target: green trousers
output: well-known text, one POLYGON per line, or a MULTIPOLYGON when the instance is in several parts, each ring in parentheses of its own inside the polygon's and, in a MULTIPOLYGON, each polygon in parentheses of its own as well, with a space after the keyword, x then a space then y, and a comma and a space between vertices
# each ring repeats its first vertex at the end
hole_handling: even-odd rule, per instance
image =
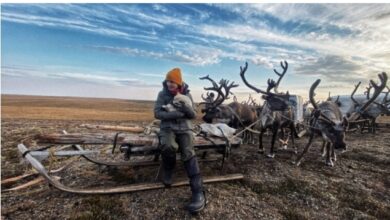
POLYGON ((160 147, 159 145, 163 157, 175 157, 177 152, 179 151, 181 155, 181 160, 183 161, 187 161, 193 157, 195 156, 194 145, 194 137, 192 131, 188 130, 189 131, 173 131, 170 129, 161 129, 159 134, 160 142, 160 147))

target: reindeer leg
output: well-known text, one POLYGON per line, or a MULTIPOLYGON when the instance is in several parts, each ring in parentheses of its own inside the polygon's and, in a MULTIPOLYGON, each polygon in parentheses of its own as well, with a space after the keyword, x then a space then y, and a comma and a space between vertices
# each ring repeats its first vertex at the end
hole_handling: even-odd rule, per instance
POLYGON ((329 166, 333 167, 334 165, 331 159, 330 158, 330 150, 332 143, 328 142, 327 141, 326 148, 326 152, 327 150, 326 155, 326 165, 329 166))
POLYGON ((360 129, 360 133, 363 134, 365 125, 366 125, 366 122, 364 121, 361 123, 356 124, 361 127, 359 127, 360 129))
POLYGON ((335 145, 332 145, 331 154, 331 160, 334 162, 336 162, 337 158, 336 157, 334 146, 335 145))
POLYGON ((284 140, 285 136, 285 133, 284 128, 282 128, 280 129, 281 133, 281 136, 280 134, 282 141, 282 149, 286 150, 287 148, 288 142, 288 137, 285 142, 284 140))
POLYGON ((251 144, 251 132, 249 131, 247 131, 247 137, 248 141, 247 139, 248 144, 251 144))
POLYGON ((292 123, 290 126, 290 132, 292 144, 292 146, 294 150, 294 154, 297 154, 298 151, 296 146, 295 143, 295 136, 296 132, 294 124, 292 123))
POLYGON ((259 153, 263 154, 264 152, 264 148, 262 139, 263 137, 264 131, 263 127, 260 131, 259 138, 259 149, 258 153, 259 153))
POLYGON ((309 139, 309 140, 300 156, 297 159, 295 164, 297 165, 295 166, 299 166, 301 163, 302 157, 303 159, 304 153, 305 155, 312 144, 312 142, 314 137, 314 133, 311 133, 309 139))
POLYGON ((325 157, 326 153, 326 148, 325 150, 326 142, 327 141, 323 141, 321 150, 322 154, 321 152, 321 157, 325 157))
POLYGON ((275 154, 274 149, 275 142, 278 132, 279 129, 277 125, 274 125, 272 131, 273 132, 272 137, 271 145, 270 154, 267 155, 268 158, 274 158, 275 154))

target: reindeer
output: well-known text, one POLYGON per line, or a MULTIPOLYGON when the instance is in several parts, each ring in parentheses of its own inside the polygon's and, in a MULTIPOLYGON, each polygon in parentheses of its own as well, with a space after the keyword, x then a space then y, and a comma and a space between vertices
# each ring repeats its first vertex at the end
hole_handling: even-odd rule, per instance
MULTIPOLYGON (((362 114, 362 116, 363 120, 367 121, 368 129, 371 133, 376 133, 376 126, 375 122, 378 116, 382 114, 389 114, 390 110, 388 105, 390 104, 390 100, 388 100, 388 95, 390 91, 389 87, 386 86, 387 90, 388 90, 383 97, 382 101, 380 103, 375 100, 368 108, 364 114, 362 114)), ((360 107, 366 102, 370 100, 370 92, 373 87, 373 86, 370 82, 368 87, 366 87, 365 96, 366 94, 366 100, 357 100, 353 97, 361 83, 360 81, 355 87, 351 95, 351 99, 353 103, 352 107, 347 114, 350 114, 355 111, 359 110, 360 107)), ((367 123, 364 123, 362 127, 361 132, 363 132, 364 126, 367 123)))
MULTIPOLYGON (((250 94, 247 101, 242 101, 241 104, 242 105, 251 110, 251 114, 256 117, 253 118, 253 122, 256 121, 261 111, 261 105, 257 104, 255 99, 250 94)), ((243 133, 244 137, 244 143, 251 144, 255 144, 254 132, 250 130, 247 130, 243 133)))
POLYGON ((314 108, 309 125, 309 140, 300 156, 296 159, 296 165, 299 166, 304 155, 308 150, 312 144, 314 137, 316 134, 321 136, 323 140, 322 151, 322 156, 326 156, 326 165, 333 166, 336 159, 335 149, 346 150, 347 146, 345 142, 345 134, 350 122, 353 122, 360 118, 368 108, 376 99, 385 87, 387 80, 386 72, 378 75, 381 82, 379 86, 374 82, 370 81, 375 90, 374 94, 365 104, 360 107, 359 111, 353 112, 348 118, 343 116, 338 105, 332 101, 325 101, 318 105, 314 99, 315 94, 314 92, 321 80, 319 79, 314 82, 311 87, 309 93, 310 101, 314 108))
POLYGON ((212 123, 214 119, 227 124, 232 127, 235 123, 234 116, 230 110, 226 105, 221 105, 225 100, 229 99, 229 95, 231 94, 230 89, 239 86, 233 82, 228 85, 229 81, 222 79, 220 80, 219 85, 212 79, 208 75, 199 79, 204 80, 208 80, 212 83, 212 87, 204 88, 207 91, 214 91, 212 92, 207 92, 207 97, 205 98, 202 93, 202 99, 205 101, 200 103, 205 105, 205 109, 202 109, 202 113, 206 114, 201 118, 207 123, 212 123), (218 93, 216 99, 213 92, 218 93))
MULTIPOLYGON (((246 101, 242 101, 241 104, 244 104, 256 107, 260 106, 256 103, 256 99, 253 98, 251 94, 249 94, 248 99, 246 101)), ((237 99, 234 100, 237 101, 237 99)))
POLYGON ((259 89, 252 85, 247 81, 245 77, 245 73, 248 67, 247 61, 244 68, 240 67, 240 75, 244 83, 251 89, 258 93, 263 94, 262 98, 265 100, 260 113, 259 117, 261 121, 259 139, 259 152, 264 154, 264 149, 263 145, 262 140, 263 135, 267 128, 270 128, 272 131, 272 137, 270 153, 266 156, 270 158, 274 158, 275 154, 274 147, 275 141, 278 134, 279 129, 281 129, 283 134, 284 132, 283 128, 289 127, 290 128, 292 144, 296 153, 294 138, 296 136, 296 132, 294 122, 294 115, 292 110, 289 104, 289 98, 290 96, 288 92, 286 94, 278 93, 277 89, 280 83, 288 68, 288 63, 286 61, 280 63, 284 72, 280 73, 274 69, 274 71, 279 77, 276 83, 273 79, 268 79, 268 87, 266 91, 259 89), (271 92, 272 89, 275 92, 271 92))
POLYGON ((199 104, 205 104, 205 108, 201 111, 205 114, 202 119, 207 123, 212 123, 214 120, 228 124, 229 126, 237 129, 241 127, 245 127, 251 124, 257 120, 256 113, 255 109, 247 105, 243 105, 235 101, 227 105, 221 105, 225 100, 229 99, 229 95, 232 94, 229 89, 239 86, 233 82, 229 84, 229 81, 223 79, 219 82, 219 86, 215 81, 208 76, 199 78, 202 80, 209 80, 213 86, 208 88, 203 88, 207 91, 215 91, 218 95, 214 100, 214 93, 208 92, 206 98, 202 96, 203 102, 199 104))

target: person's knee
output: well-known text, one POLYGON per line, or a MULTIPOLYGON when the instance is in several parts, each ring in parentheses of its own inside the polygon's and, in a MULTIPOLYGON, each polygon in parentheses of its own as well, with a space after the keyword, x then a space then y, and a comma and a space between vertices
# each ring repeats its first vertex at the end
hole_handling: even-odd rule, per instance
POLYGON ((174 157, 176 155, 176 151, 174 147, 175 146, 169 145, 161 145, 161 152, 162 156, 167 157, 174 157))
POLYGON ((181 159, 184 163, 185 162, 196 156, 195 152, 193 148, 192 149, 186 148, 187 149, 183 149, 183 151, 181 153, 181 159))

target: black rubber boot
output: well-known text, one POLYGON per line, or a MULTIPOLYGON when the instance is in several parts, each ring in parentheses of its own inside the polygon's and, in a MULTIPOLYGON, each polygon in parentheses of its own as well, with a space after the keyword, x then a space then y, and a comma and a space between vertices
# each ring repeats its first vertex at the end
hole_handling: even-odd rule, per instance
POLYGON ((162 163, 163 169, 163 176, 162 181, 165 186, 168 187, 172 185, 172 180, 173 172, 176 162, 176 158, 173 156, 162 156, 162 160, 163 164, 162 163))
POLYGON ((187 210, 192 213, 196 213, 200 211, 205 207, 206 201, 205 194, 203 188, 202 178, 201 178, 199 166, 196 157, 193 157, 189 160, 184 162, 185 168, 187 172, 187 174, 190 180, 190 185, 192 193, 192 196, 191 201, 186 207, 187 210))

